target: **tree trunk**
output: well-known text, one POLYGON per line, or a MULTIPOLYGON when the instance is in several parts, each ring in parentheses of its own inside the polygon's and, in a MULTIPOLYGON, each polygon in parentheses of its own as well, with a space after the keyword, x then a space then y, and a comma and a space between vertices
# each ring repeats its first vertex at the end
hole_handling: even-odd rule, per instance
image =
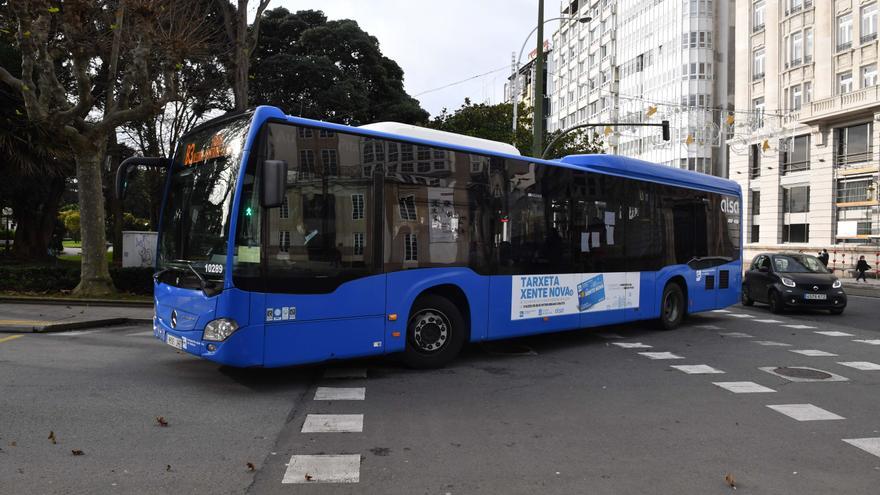
MULTIPOLYGON (((243 30, 237 33, 237 39, 235 45, 235 65, 234 90, 235 110, 245 110, 248 106, 249 66, 249 51, 247 45, 247 27, 245 23, 243 30)), ((243 28, 239 27, 240 31, 243 28)))
MULTIPOLYGON (((30 195, 13 197, 11 204, 17 226, 12 249, 14 257, 21 260, 36 260, 43 261, 49 258, 49 249, 58 213, 59 203, 63 195, 65 187, 65 179, 61 177, 44 179, 48 181, 46 185, 32 183, 33 189, 29 188, 30 195), (39 199, 34 199, 35 194, 39 199)), ((21 182, 27 185, 27 180, 21 182)))
POLYGON ((110 277, 106 257, 105 212, 103 201, 101 157, 103 157, 105 145, 95 148, 76 151, 76 158, 82 246, 81 281, 74 290, 74 294, 82 296, 97 297, 111 294, 116 291, 110 277))

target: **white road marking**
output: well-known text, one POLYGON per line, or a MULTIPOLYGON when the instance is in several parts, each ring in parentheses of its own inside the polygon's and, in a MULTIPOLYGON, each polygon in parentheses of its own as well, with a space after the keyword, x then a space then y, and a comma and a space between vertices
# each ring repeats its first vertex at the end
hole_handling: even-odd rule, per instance
POLYGON ((700 325, 696 325, 696 327, 712 330, 719 330, 723 328, 715 325, 707 324, 702 324, 700 325))
POLYGON ((790 344, 772 341, 752 341, 755 343, 764 346, 790 346, 790 344))
POLYGON ((753 316, 748 314, 736 313, 732 313, 727 316, 729 316, 739 318, 753 318, 753 316))
POLYGON ((327 368, 324 373, 324 378, 330 379, 345 378, 366 378, 367 374, 366 368, 327 368))
POLYGON ((126 336, 151 336, 155 335, 153 331, 143 331, 145 332, 140 332, 136 333, 126 334, 126 336))
POLYGON ((837 364, 853 368, 860 370, 869 371, 875 371, 880 370, 880 364, 869 362, 838 362, 837 364))
POLYGON ((875 437, 873 438, 843 439, 843 441, 880 458, 880 437, 875 437))
POLYGON ((837 356, 837 354, 830 353, 825 351, 817 350, 788 350, 791 352, 799 354, 806 356, 814 357, 837 356))
POLYGON ((784 327, 796 329, 814 329, 818 327, 808 325, 798 324, 787 324, 785 325, 781 325, 784 327))
POLYGON ((684 359, 684 357, 674 354, 670 352, 641 352, 637 354, 639 354, 654 360, 684 359))
POLYGON ((880 339, 869 339, 865 340, 861 339, 852 340, 855 342, 865 343, 871 345, 880 345, 880 339))
POLYGON ((601 332, 597 332, 596 335, 606 339, 623 339, 624 337, 620 335, 615 333, 601 332))
POLYGON ((615 342, 611 344, 623 348, 652 348, 652 346, 641 343, 633 343, 619 342, 615 342))
POLYGON ((718 310, 713 310, 710 312, 717 313, 730 313, 730 311, 729 310, 721 309, 716 309, 718 310))
POLYGON ((740 332, 726 332, 724 333, 719 333, 719 335, 727 337, 738 338, 753 338, 754 336, 746 333, 740 332))
POLYGON ((335 400, 365 400, 365 388, 363 387, 346 388, 326 387, 317 387, 317 389, 313 400, 326 400, 330 401, 335 400))
POLYGON ((738 382, 713 382, 713 384, 736 394, 745 393, 772 393, 777 391, 772 389, 750 381, 740 381, 738 382))
POLYGON ((303 425, 301 433, 325 433, 348 432, 363 432, 363 414, 308 414, 303 425))
POLYGON ((784 404, 780 405, 767 405, 767 407, 799 421, 837 420, 841 420, 845 418, 829 411, 823 409, 811 404, 784 404))
POLYGON ((781 320, 769 319, 756 319, 755 322, 768 323, 768 324, 773 323, 782 323, 782 321, 781 320))
POLYGON ((330 483, 358 483, 361 456, 357 454, 351 455, 292 455, 281 483, 285 484, 330 483))
POLYGON ((854 335, 849 333, 838 331, 816 331, 813 333, 829 336, 852 336, 854 335))
POLYGON ((671 367, 679 370, 687 374, 722 374, 726 373, 723 371, 704 364, 698 365, 671 365, 671 367))

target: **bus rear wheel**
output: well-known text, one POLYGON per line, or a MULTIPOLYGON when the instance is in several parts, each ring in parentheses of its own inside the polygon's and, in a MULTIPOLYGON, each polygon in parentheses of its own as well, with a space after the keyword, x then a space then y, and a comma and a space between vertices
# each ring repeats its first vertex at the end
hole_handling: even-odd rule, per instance
POLYGON ((661 299, 661 306, 660 323, 663 329, 668 330, 672 330, 679 326, 684 317, 685 313, 684 295, 680 286, 676 283, 672 282, 667 284, 664 289, 661 299))
POLYGON ((403 355, 403 361, 409 367, 421 369, 439 368, 449 363, 458 355, 466 340, 466 331, 464 319, 456 306, 446 298, 433 294, 428 294, 417 299, 413 306, 407 327, 407 338, 406 345, 403 355))

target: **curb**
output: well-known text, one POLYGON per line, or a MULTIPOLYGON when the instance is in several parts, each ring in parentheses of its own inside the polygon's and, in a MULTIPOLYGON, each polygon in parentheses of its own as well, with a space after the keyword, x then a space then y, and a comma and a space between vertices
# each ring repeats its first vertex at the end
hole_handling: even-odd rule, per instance
POLYGON ((868 286, 860 286, 856 285, 844 284, 843 288, 845 292, 848 296, 850 295, 866 297, 880 298, 880 288, 876 288, 868 286))
POLYGON ((127 324, 151 324, 153 319, 135 318, 121 318, 111 318, 51 324, 42 326, 26 327, 15 329, 6 329, 0 328, 0 334, 54 333, 58 333, 76 330, 97 328, 111 326, 127 324))
POLYGON ((62 298, 40 297, 16 296, 0 296, 0 303, 27 304, 43 304, 66 305, 102 306, 115 307, 134 307, 138 308, 145 307, 153 307, 153 301, 124 301, 105 299, 72 299, 62 298))

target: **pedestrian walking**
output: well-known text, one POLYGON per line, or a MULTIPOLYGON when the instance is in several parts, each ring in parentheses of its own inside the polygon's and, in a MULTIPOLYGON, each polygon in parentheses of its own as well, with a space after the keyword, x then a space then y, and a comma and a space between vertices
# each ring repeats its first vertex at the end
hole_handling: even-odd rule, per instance
POLYGON ((871 267, 866 261, 863 254, 859 259, 856 266, 857 275, 856 277, 856 281, 859 281, 860 277, 867 284, 866 273, 871 267))
POLYGON ((825 267, 829 266, 828 265, 829 259, 829 254, 826 249, 824 249, 818 254, 818 258, 825 267))

